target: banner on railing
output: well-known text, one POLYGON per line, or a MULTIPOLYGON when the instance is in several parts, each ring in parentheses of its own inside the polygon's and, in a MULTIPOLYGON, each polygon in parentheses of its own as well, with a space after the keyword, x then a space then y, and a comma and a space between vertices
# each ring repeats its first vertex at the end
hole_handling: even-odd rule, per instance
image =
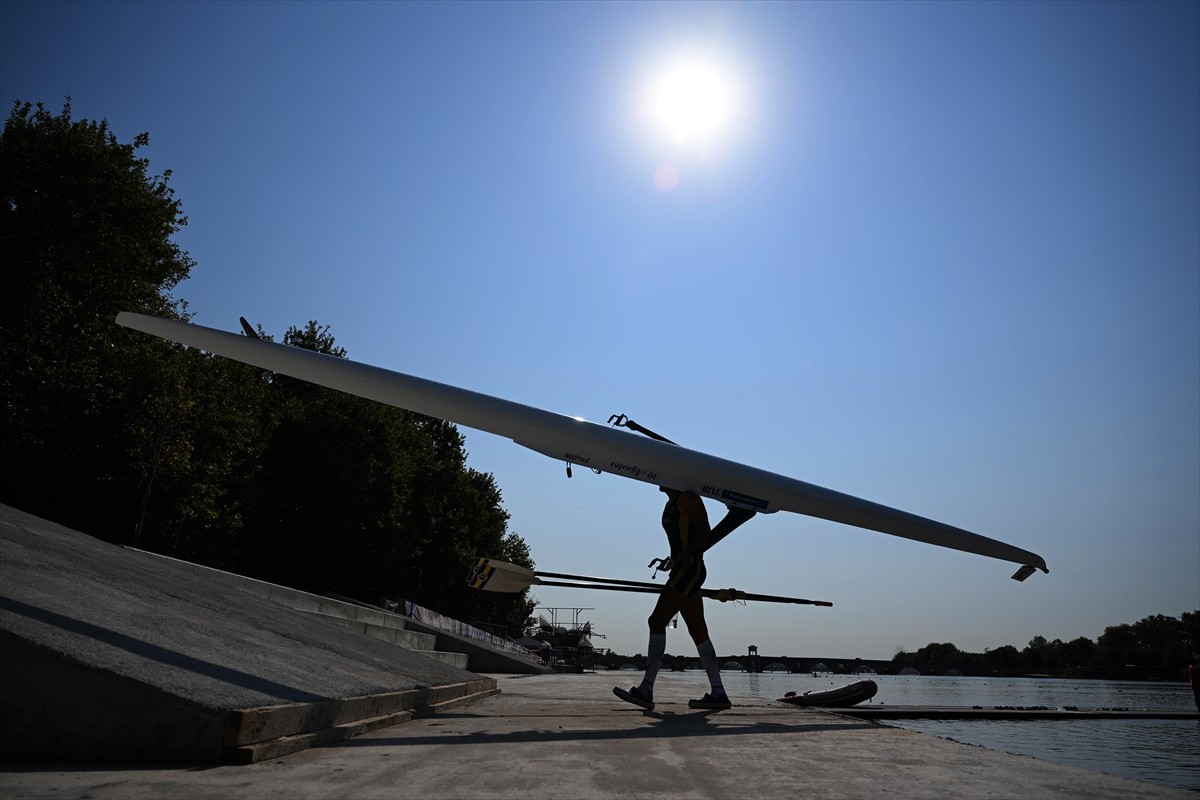
POLYGON ((536 656, 527 649, 513 642, 480 629, 407 601, 401 601, 401 610, 403 614, 423 624, 461 636, 481 641, 499 649, 518 655, 536 659, 536 656))

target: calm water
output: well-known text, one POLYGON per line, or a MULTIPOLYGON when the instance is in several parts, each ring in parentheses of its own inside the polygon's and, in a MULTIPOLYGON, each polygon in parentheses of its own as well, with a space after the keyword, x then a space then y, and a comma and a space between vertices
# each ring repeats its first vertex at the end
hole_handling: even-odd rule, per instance
MULTIPOLYGON (((887 720, 887 724, 979 746, 1105 772, 1200 791, 1200 721, 1137 720, 1045 720, 1041 721, 887 720)), ((848 676, 724 672, 722 678, 730 694, 773 700, 790 691, 822 690, 844 685, 863 677, 874 679, 880 687, 871 704, 957 706, 1025 706, 1195 710, 1191 689, 1184 683, 1091 681, 1028 678, 1014 679, 926 676, 848 676)), ((703 671, 664 673, 708 685, 703 671)))

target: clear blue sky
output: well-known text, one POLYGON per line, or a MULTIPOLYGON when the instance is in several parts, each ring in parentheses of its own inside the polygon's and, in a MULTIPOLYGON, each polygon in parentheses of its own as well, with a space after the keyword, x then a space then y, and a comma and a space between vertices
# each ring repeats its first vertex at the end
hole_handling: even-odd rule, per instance
MULTIPOLYGON (((1200 3, 1164 3, 184 3, 4 3, 0 4, 0 102, 43 101, 54 112, 70 94, 76 118, 106 118, 123 142, 147 130, 152 172, 167 170, 191 223, 177 240, 199 263, 178 291, 203 324, 236 331, 241 314, 277 335, 312 318, 328 325, 351 358, 601 422, 619 411, 689 446, 974 530, 1043 554, 1052 570, 1016 584, 1009 564, 794 515, 759 516, 709 553, 709 585, 833 600, 834 608, 713 605, 708 617, 718 651, 884 658, 937 640, 971 650, 1101 634, 1107 625, 1200 608, 1200 3), (702 53, 729 81, 733 109, 719 133, 680 140, 650 123, 641 102, 645 86, 681 53, 702 53)), ((556 463, 495 436, 465 430, 471 465, 495 475, 512 522, 543 570, 648 580, 647 561, 666 554, 654 487, 556 463)), ((620 652, 642 652, 651 597, 539 588, 541 605, 579 608, 620 652)), ((668 652, 695 652, 682 627, 669 635, 668 652)))

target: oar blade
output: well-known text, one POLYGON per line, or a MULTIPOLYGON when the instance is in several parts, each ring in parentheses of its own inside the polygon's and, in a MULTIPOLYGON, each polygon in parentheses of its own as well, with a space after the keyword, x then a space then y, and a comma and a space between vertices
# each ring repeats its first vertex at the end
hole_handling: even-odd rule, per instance
POLYGON ((505 562, 479 557, 472 566, 467 577, 467 583, 473 588, 488 591, 513 593, 522 591, 539 582, 535 574, 524 568, 505 562))

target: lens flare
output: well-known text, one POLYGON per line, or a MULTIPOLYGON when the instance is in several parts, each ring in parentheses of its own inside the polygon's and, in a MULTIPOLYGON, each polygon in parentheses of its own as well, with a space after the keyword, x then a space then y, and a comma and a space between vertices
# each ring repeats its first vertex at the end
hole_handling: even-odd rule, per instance
POLYGON ((679 185, 680 179, 680 174, 678 168, 673 163, 662 163, 656 168, 653 179, 655 187, 661 192, 668 193, 672 191, 679 185))

